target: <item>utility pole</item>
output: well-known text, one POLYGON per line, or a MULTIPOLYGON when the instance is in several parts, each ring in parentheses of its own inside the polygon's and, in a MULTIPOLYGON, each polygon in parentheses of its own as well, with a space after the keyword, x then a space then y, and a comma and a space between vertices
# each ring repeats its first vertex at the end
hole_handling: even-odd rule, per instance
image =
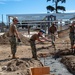
POLYGON ((1 32, 3 32, 3 13, 2 15, 2 19, 1 28, 1 32))

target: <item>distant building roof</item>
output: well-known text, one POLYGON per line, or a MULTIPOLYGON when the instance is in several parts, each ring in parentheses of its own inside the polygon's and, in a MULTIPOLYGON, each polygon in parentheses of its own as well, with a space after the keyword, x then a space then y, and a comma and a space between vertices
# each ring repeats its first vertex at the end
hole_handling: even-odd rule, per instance
POLYGON ((75 17, 75 13, 46 13, 44 14, 7 14, 8 17, 18 17, 20 21, 21 20, 43 20, 46 16, 50 16, 51 15, 56 16, 57 21, 59 19, 69 19, 73 17, 74 15, 75 17))

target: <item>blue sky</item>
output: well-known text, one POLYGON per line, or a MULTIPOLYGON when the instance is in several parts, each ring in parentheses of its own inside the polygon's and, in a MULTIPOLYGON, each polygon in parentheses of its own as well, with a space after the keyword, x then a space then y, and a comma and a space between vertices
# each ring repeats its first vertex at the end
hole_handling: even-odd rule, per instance
MULTIPOLYGON (((0 0, 0 18, 3 13, 4 19, 5 19, 6 14, 34 14, 43 13, 47 13, 46 6, 50 4, 50 5, 54 5, 55 4, 50 1, 48 2, 45 0, 0 0)), ((66 12, 75 12, 75 0, 66 0, 66 3, 61 4, 61 3, 58 4, 66 7, 66 12)), ((0 20, 1 22, 1 18, 0 20)))

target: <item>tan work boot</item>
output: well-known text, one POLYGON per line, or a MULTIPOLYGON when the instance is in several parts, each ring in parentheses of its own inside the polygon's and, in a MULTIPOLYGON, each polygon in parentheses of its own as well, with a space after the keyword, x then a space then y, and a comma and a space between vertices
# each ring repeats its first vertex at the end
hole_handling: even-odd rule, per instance
POLYGON ((18 59, 20 57, 16 57, 15 55, 12 55, 12 59, 18 59))

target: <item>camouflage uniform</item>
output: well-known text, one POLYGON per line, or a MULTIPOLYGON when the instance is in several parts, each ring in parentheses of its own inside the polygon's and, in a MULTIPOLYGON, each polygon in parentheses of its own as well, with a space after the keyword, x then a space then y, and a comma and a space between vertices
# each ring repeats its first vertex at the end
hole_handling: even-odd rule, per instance
POLYGON ((55 35, 54 34, 57 30, 58 29, 54 26, 51 26, 49 29, 49 33, 50 31, 52 41, 55 41, 55 35))
POLYGON ((11 46, 11 52, 14 56, 15 55, 17 47, 16 38, 16 37, 14 33, 15 30, 17 30, 16 25, 11 25, 10 28, 9 33, 10 37, 9 41, 11 46))
POLYGON ((69 37, 71 42, 71 48, 74 44, 75 39, 74 32, 74 28, 71 24, 70 29, 69 37))
POLYGON ((51 37, 52 41, 55 41, 55 37, 54 34, 51 33, 51 37))
POLYGON ((37 59, 36 48, 35 41, 34 41, 30 39, 30 43, 32 51, 32 52, 33 57, 31 57, 37 59))
POLYGON ((73 53, 75 54, 75 49, 73 48, 75 40, 75 29, 73 25, 70 25, 70 31, 69 36, 71 43, 71 48, 73 53))
POLYGON ((16 37, 15 36, 11 36, 9 42, 10 40, 11 49, 11 53, 14 54, 16 53, 16 47, 17 49, 16 42, 16 37))
POLYGON ((35 40, 38 40, 36 39, 40 37, 39 34, 35 34, 33 35, 32 35, 30 39, 30 43, 32 51, 32 53, 33 57, 31 57, 37 59, 37 54, 36 49, 35 40))
POLYGON ((70 32, 69 37, 70 37, 71 45, 72 47, 74 44, 74 39, 75 41, 74 32, 70 32))
POLYGON ((30 45, 31 45, 31 49, 32 49, 32 55, 34 56, 32 58, 34 58, 37 59, 37 51, 36 51, 36 45, 35 45, 35 42, 37 40, 41 42, 41 40, 39 39, 39 37, 44 37, 41 35, 46 32, 45 31, 41 29, 38 34, 34 34, 31 36, 31 38, 30 38, 30 45), (41 32, 42 32, 42 33, 41 32), (40 34, 41 33, 41 34, 40 34))
POLYGON ((14 17, 12 20, 12 24, 10 26, 9 31, 9 35, 10 39, 9 40, 11 47, 12 59, 16 59, 19 58, 15 56, 17 44, 16 43, 16 36, 18 40, 19 38, 20 40, 19 34, 17 29, 16 24, 19 22, 17 18, 14 17))

